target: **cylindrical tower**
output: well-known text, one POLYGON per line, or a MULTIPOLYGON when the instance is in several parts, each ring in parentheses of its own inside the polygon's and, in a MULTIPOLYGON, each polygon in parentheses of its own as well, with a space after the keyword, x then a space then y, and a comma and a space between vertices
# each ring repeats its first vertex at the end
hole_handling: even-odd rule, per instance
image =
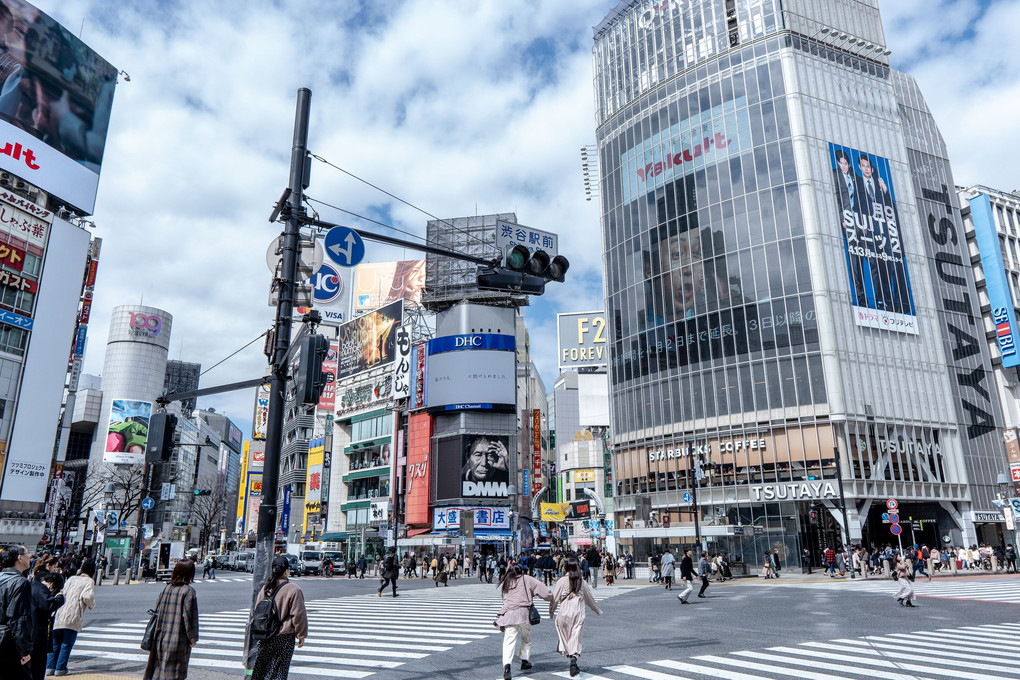
MULTIPOLYGON (((622 542, 640 557, 668 543, 693 543, 696 531, 708 548, 759 560, 767 549, 798 561, 806 548, 812 559, 843 542, 897 543, 881 513, 890 497, 906 508, 902 530, 911 542, 973 541, 973 526, 959 520, 972 507, 973 485, 991 470, 999 405, 983 400, 977 429, 971 407, 981 395, 960 378, 964 359, 978 372, 991 369, 985 343, 945 343, 947 327, 970 328, 967 317, 980 317, 974 288, 945 263, 970 260, 964 245, 950 239, 948 226, 932 231, 920 199, 946 191, 922 182, 926 171, 953 186, 945 161, 921 168, 914 148, 942 157, 909 78, 890 70, 877 0, 630 0, 620 3, 595 30, 593 55, 602 209, 606 311, 611 333, 611 384, 615 491, 622 542), (945 284, 964 286, 947 298, 945 284)), ((960 216, 945 193, 950 225, 960 216)))
POLYGON ((172 316, 167 312, 156 308, 138 305, 126 305, 113 308, 102 376, 103 398, 100 423, 92 451, 92 460, 120 464, 136 464, 144 461, 144 449, 149 417, 154 407, 153 401, 163 392, 172 322, 172 316))

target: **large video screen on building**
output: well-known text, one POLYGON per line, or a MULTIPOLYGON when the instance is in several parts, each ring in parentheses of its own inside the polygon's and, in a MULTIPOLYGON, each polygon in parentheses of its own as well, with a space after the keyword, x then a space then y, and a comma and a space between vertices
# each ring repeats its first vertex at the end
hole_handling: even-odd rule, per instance
POLYGON ((393 362, 395 357, 396 330, 402 322, 403 300, 400 300, 364 315, 342 325, 338 329, 339 337, 338 362, 336 375, 337 381, 373 368, 384 366, 393 362))
POLYGON ((93 213, 118 70, 74 35, 36 7, 20 0, 0 0, 0 23, 3 33, 3 48, 0 55, 0 168, 24 179, 89 214, 93 213))
POLYGON ((508 496, 508 485, 510 481, 510 436, 501 434, 469 434, 440 440, 437 445, 437 501, 455 498, 504 498, 508 496))
POLYGON ((516 401, 516 352, 495 350, 471 350, 448 352, 429 355, 425 377, 426 383, 425 397, 427 408, 441 408, 449 410, 464 408, 489 408, 514 405, 516 401))
POLYGON ((855 149, 830 143, 829 148, 834 190, 838 208, 838 217, 844 243, 854 317, 857 325, 915 334, 918 330, 895 195, 895 190, 888 159, 855 149))

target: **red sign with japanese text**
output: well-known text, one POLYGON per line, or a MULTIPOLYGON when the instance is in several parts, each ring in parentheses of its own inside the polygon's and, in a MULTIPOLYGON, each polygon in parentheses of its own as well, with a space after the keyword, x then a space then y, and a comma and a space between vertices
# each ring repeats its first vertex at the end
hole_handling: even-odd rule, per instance
POLYGON ((26 252, 22 249, 10 244, 0 244, 0 264, 1 264, 15 271, 19 272, 23 269, 26 252))

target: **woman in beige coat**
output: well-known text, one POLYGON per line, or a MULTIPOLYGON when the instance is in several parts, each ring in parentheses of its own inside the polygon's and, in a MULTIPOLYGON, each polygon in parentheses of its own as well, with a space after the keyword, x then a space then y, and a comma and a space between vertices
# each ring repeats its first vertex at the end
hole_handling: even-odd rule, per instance
POLYGON ((575 557, 568 557, 565 562, 565 575, 555 584, 549 607, 550 617, 554 617, 558 638, 557 651, 570 659, 570 677, 576 676, 579 672, 577 659, 582 650, 581 639, 586 613, 586 606, 600 616, 602 611, 595 601, 592 592, 582 578, 578 561, 575 557))
POLYGON ((88 559, 82 566, 78 574, 69 578, 62 591, 66 603, 56 611, 52 632, 53 644, 47 658, 47 675, 62 676, 67 675, 67 667, 68 659, 78 634, 82 628, 85 611, 95 607, 94 586, 95 562, 88 559))
POLYGON ((499 583, 502 595, 503 605, 493 625, 499 628, 504 634, 502 657, 504 669, 504 680, 511 680, 511 666, 514 656, 521 658, 521 670, 527 671, 533 667, 530 662, 531 640, 531 626, 529 620, 529 611, 535 596, 548 601, 552 601, 552 595, 547 587, 535 578, 524 574, 521 565, 515 562, 508 565, 506 573, 499 583))

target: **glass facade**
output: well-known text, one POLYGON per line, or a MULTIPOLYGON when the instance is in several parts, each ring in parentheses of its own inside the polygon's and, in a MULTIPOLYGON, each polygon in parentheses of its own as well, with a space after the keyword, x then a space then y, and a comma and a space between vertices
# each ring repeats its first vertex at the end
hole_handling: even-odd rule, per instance
MULTIPOLYGON (((892 539, 874 501, 898 496, 928 522, 923 539, 937 545, 945 532, 961 542, 974 528, 953 518, 971 507, 966 458, 996 455, 972 428, 952 359, 960 345, 945 340, 947 314, 978 314, 975 295, 946 308, 942 256, 934 248, 916 179, 924 141, 904 97, 910 93, 886 61, 877 2, 704 0, 621 3, 595 31, 594 59, 606 308, 609 325, 614 491, 623 546, 632 545, 639 558, 659 544, 693 541, 695 514, 710 550, 727 550, 752 562, 768 547, 797 558, 806 547, 816 560, 825 547, 843 542, 843 488, 850 541, 881 545, 892 539), (811 509, 825 509, 817 523, 810 522, 811 509), (958 503, 951 513, 938 503, 958 503)), ((976 348, 971 362, 978 373, 990 368, 989 357, 976 348)), ((994 406, 988 406, 988 421, 1002 420, 994 406)))

